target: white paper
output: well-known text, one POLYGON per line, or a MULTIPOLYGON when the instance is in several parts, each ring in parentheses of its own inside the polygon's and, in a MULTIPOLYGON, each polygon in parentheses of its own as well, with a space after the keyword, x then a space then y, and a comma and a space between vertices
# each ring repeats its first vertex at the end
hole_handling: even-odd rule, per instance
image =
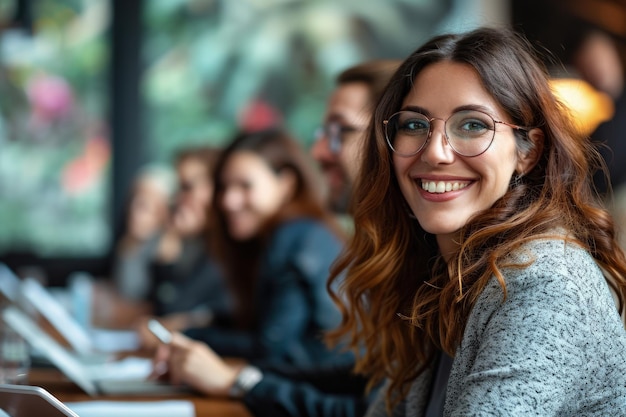
POLYGON ((89 331, 93 344, 99 352, 108 352, 110 353, 139 350, 140 346, 139 336, 137 332, 133 330, 115 330, 98 328, 94 328, 89 331))
POLYGON ((93 364, 87 366, 91 379, 96 380, 115 379, 113 380, 136 379, 145 379, 151 374, 153 366, 152 360, 148 358, 132 357, 128 357, 117 361, 100 364, 93 364))
POLYGON ((195 411, 193 403, 189 401, 179 400, 169 400, 165 401, 136 402, 124 401, 97 401, 75 402, 66 403, 67 406, 81 417, 109 417, 113 416, 124 417, 195 417, 195 411))

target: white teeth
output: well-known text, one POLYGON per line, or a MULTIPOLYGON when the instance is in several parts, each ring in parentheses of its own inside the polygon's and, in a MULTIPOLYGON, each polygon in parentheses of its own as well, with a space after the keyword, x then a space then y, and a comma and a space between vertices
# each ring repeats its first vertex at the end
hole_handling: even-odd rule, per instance
POLYGON ((458 183, 460 182, 451 182, 437 181, 439 182, 431 181, 422 181, 421 184, 422 189, 426 190, 430 193, 443 193, 451 191, 456 191, 464 188, 469 184, 464 182, 458 183))

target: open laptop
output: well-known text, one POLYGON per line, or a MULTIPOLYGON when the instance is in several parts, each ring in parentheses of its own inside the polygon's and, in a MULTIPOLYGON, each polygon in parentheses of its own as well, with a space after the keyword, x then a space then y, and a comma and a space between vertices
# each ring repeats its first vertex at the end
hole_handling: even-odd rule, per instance
POLYGON ((13 303, 18 305, 27 311, 35 311, 45 318, 73 349, 87 360, 99 361, 109 355, 101 355, 102 352, 113 353, 123 351, 131 351, 139 348, 139 340, 136 332, 127 330, 85 329, 51 293, 43 285, 33 278, 20 279, 5 265, 0 262, 0 294, 13 303))
POLYGON ((147 380, 152 368, 151 359, 133 357, 105 363, 89 364, 83 363, 77 355, 67 350, 45 332, 25 313, 15 306, 11 305, 2 310, 2 320, 22 337, 35 349, 41 351, 43 355, 67 377, 76 384, 90 396, 103 395, 140 395, 176 393, 183 391, 190 391, 188 387, 171 385, 161 381, 147 380))
POLYGON ((4 263, 0 263, 0 294, 3 300, 14 303, 18 303, 20 302, 19 298, 21 281, 13 272, 10 268, 7 267, 4 263))
POLYGON ((31 417, 35 416, 56 417, 80 417, 46 390, 40 387, 35 386, 0 384, 0 416, 6 415, 12 417, 31 417))
POLYGON ((61 335, 75 351, 82 355, 88 355, 96 350, 87 331, 70 315, 69 311, 50 294, 44 286, 34 279, 26 277, 20 282, 20 290, 23 301, 29 303, 29 307, 33 309, 43 316, 61 335))

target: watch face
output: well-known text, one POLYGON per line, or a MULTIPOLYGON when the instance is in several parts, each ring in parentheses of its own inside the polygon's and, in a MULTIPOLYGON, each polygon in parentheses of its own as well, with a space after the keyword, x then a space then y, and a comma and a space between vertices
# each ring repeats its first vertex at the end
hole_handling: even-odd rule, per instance
POLYGON ((241 398, 249 391, 260 382, 263 376, 261 371, 257 368, 252 366, 246 366, 242 368, 229 392, 229 396, 236 398, 241 398))

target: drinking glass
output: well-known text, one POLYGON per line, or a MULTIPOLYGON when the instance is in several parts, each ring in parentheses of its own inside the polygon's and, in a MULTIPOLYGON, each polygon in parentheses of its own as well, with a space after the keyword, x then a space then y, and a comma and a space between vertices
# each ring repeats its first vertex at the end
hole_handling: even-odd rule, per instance
POLYGON ((0 383, 11 384, 26 384, 28 380, 28 375, 30 367, 30 356, 28 346, 26 342, 22 337, 9 327, 5 325, 0 325, 0 383))

